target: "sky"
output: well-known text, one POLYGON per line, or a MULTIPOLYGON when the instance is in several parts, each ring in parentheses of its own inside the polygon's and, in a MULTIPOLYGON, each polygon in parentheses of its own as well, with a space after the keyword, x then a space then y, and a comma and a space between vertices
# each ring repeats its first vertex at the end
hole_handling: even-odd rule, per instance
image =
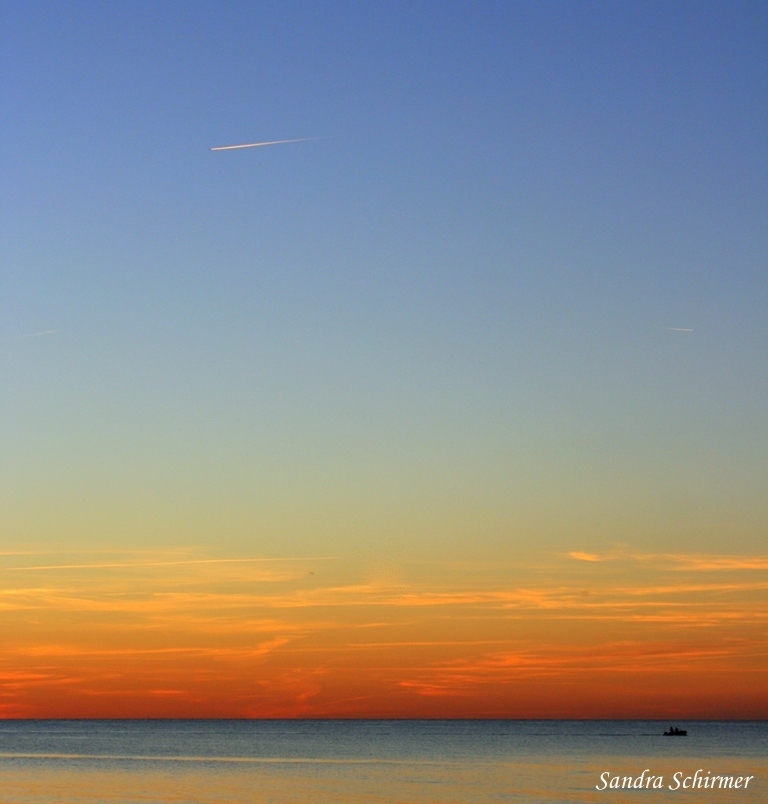
POLYGON ((0 20, 0 374, 0 717, 652 717, 768 717, 768 499, 764 485, 768 466, 768 8, 760 2, 263 3, 4 3, 0 20), (301 139, 260 148, 212 151, 216 146, 301 139))

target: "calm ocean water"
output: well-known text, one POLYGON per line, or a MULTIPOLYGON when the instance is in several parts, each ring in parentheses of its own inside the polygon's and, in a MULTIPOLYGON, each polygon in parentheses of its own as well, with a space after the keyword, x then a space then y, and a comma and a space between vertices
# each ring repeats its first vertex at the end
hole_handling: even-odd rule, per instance
POLYGON ((241 802, 357 802, 413 802, 417 804, 456 802, 657 802, 686 800, 755 802, 768 800, 768 722, 687 722, 688 738, 666 738, 661 735, 668 723, 647 721, 0 721, 0 804, 83 804, 132 802, 235 804, 241 802), (638 778, 644 772, 663 777, 664 789, 597 790, 602 775, 638 778), (682 789, 683 780, 698 775, 754 776, 746 789, 682 789), (676 773, 680 774, 681 789, 671 792, 676 773))

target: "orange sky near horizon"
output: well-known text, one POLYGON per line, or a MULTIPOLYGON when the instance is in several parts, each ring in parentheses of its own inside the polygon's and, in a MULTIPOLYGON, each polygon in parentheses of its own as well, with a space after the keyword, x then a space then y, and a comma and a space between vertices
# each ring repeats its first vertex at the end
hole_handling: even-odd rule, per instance
POLYGON ((88 554, 4 554, 0 558, 3 649, 0 655, 0 718, 307 717, 692 718, 762 718, 768 716, 768 680, 765 676, 768 558, 762 556, 614 553, 535 554, 515 563, 413 562, 383 569, 367 562, 329 557, 270 559, 214 556, 191 550, 88 554))

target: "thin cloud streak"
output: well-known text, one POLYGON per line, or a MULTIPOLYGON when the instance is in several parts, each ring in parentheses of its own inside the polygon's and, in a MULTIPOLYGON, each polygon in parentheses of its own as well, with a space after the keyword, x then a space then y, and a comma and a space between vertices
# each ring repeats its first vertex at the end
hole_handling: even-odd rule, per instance
POLYGON ((580 561, 593 562, 599 562, 607 559, 598 555, 584 552, 574 551, 568 553, 569 557, 580 561))
POLYGON ((26 339, 35 338, 55 334, 58 330, 50 329, 27 334, 19 336, 18 335, 19 339, 26 339))
POLYGON ((670 556, 682 564, 678 569, 682 571, 699 571, 703 572, 710 571, 741 570, 768 570, 768 556, 719 556, 697 555, 685 556, 670 556))
POLYGON ((273 145, 300 142, 311 141, 318 138, 299 138, 297 139, 290 139, 275 141, 268 141, 252 143, 223 146, 212 147, 210 151, 218 151, 233 150, 266 146, 273 145))
POLYGON ((601 555, 578 551, 572 551, 567 554, 569 558, 579 561, 593 563, 622 560, 654 565, 659 569, 678 571, 690 571, 709 572, 735 570, 768 570, 768 556, 750 556, 706 554, 642 553, 621 552, 617 551, 601 555))
POLYGON ((667 329, 670 331, 689 333, 695 332, 693 328, 675 327, 668 327, 667 329))
POLYGON ((102 549, 96 550, 92 549, 70 550, 72 549, 60 550, 56 549, 36 550, 0 550, 0 556, 35 555, 131 555, 139 554, 160 555, 199 555, 202 551, 193 547, 183 549, 116 549, 108 550, 102 549))
POLYGON ((728 667, 727 660, 741 658, 754 652, 741 645, 718 647, 695 644, 673 647, 664 642, 654 643, 639 642, 635 643, 615 643, 592 647, 578 647, 565 652, 554 653, 542 645, 533 645, 520 651, 504 651, 466 659, 458 659, 443 663, 436 663, 397 683, 422 695, 446 695, 469 694, 478 686, 524 679, 542 679, 565 675, 572 677, 579 674, 599 672, 624 673, 647 675, 662 667, 666 670, 688 670, 705 661, 711 666, 728 667))
POLYGON ((294 562, 323 561, 333 560, 334 557, 328 556, 324 557, 292 558, 243 558, 221 559, 204 559, 158 562, 123 562, 92 564, 46 565, 15 567, 0 567, 0 571, 34 571, 57 570, 95 569, 118 568, 134 568, 189 565, 210 564, 230 564, 264 562, 294 562))

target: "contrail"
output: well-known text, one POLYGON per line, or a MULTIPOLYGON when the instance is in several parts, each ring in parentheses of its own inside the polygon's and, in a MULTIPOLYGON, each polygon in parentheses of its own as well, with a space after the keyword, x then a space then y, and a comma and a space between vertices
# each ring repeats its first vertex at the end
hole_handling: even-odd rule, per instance
POLYGON ((243 144, 224 146, 212 147, 210 151, 218 151, 240 149, 267 146, 272 145, 308 141, 316 139, 315 137, 311 138, 288 139, 284 140, 259 142, 247 144, 243 144))
POLYGON ((51 329, 49 330, 45 330, 19 336, 20 339, 32 338, 54 334, 58 331, 51 329))
POLYGON ((692 328, 672 327, 668 327, 666 328, 670 331, 683 332, 687 332, 689 333, 694 331, 694 329, 692 328))

